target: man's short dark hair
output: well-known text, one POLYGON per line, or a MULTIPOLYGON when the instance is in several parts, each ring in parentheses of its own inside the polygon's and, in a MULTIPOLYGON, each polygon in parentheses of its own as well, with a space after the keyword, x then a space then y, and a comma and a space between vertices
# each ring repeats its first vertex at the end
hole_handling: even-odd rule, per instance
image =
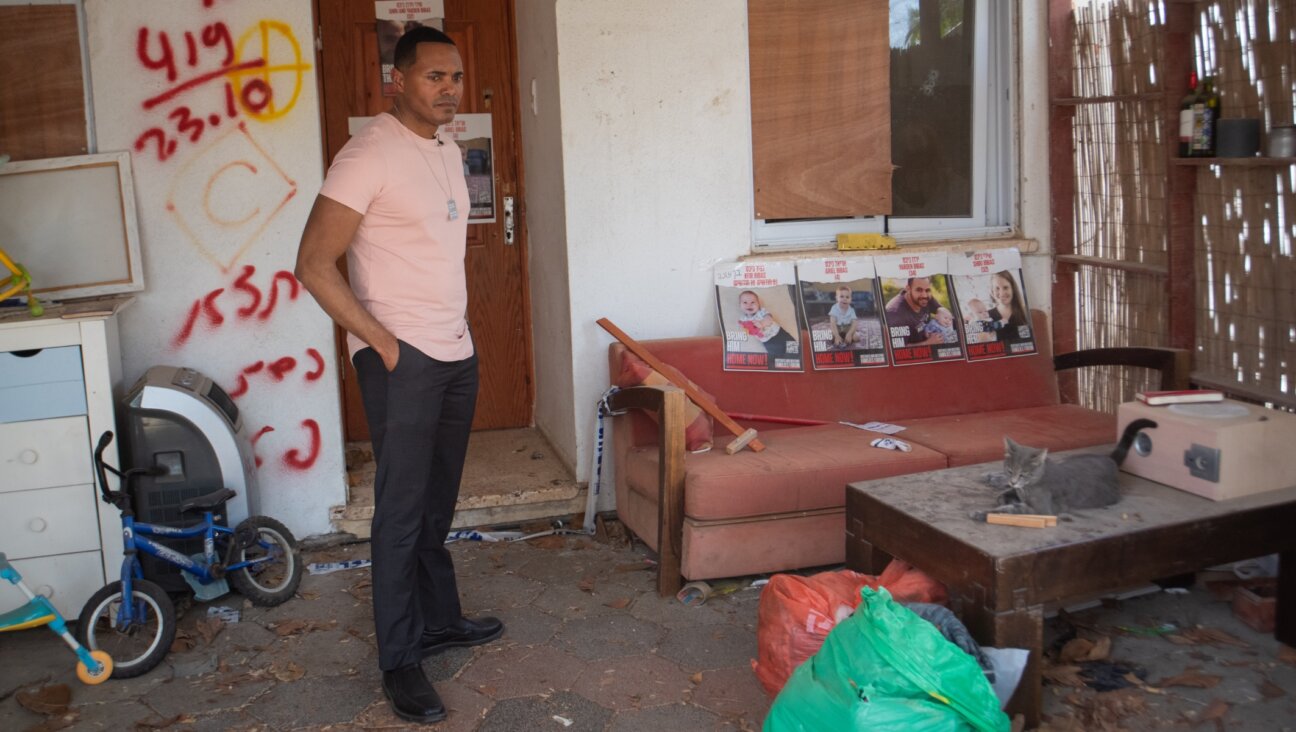
POLYGON ((412 29, 403 34, 398 41, 395 48, 393 61, 395 68, 405 70, 415 61, 417 45, 421 43, 440 43, 455 46, 454 41, 445 33, 433 27, 427 26, 420 26, 412 29))

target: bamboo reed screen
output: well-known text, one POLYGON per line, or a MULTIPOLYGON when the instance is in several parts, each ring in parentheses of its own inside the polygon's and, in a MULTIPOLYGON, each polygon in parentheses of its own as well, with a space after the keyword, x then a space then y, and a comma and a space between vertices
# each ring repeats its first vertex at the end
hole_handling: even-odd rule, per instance
MULTIPOLYGON (((1076 254, 1111 261, 1081 265, 1075 281, 1077 348, 1167 344, 1168 277, 1191 275, 1168 271, 1169 196, 1168 191, 1167 129, 1165 94, 1179 94, 1190 69, 1165 67, 1165 4, 1156 0, 1073 0, 1072 81, 1077 98, 1100 103, 1078 104, 1073 125, 1075 188, 1073 228, 1076 254)), ((1291 248, 1296 234, 1296 167, 1289 162, 1231 161, 1197 167, 1194 204, 1196 311, 1194 381, 1225 389, 1243 397, 1289 405, 1296 403, 1293 367, 1296 363, 1296 265, 1291 248)), ((1193 4, 1193 41, 1198 75, 1216 75, 1223 117, 1259 117, 1265 129, 1293 123, 1296 52, 1296 0, 1202 0, 1193 4)), ((1151 384, 1149 376, 1129 369, 1093 370, 1080 374, 1080 397, 1087 406, 1108 410, 1151 384)))
MULTIPOLYGON (((1205 384, 1235 389, 1241 395, 1288 406, 1296 405, 1296 297, 1296 262, 1293 258, 1293 241, 1296 237, 1296 165, 1288 164, 1227 164, 1197 169, 1195 207, 1199 224, 1195 244, 1195 271, 1198 306, 1193 378, 1205 384)), ((1194 38, 1199 73, 1217 75, 1223 118, 1258 117, 1264 129, 1292 124, 1296 100, 1296 0, 1219 0, 1196 7, 1194 38)))
MULTIPOLYGON (((1166 277, 1168 238, 1168 207, 1163 86, 1162 20, 1155 11, 1155 2, 1077 3, 1073 13, 1072 83, 1076 98, 1088 102, 1077 104, 1072 126, 1075 185, 1073 232, 1076 255, 1107 259, 1108 263, 1080 264, 1075 281, 1077 348, 1166 345, 1167 319, 1166 277)), ((1111 367, 1080 370, 1079 391, 1083 405, 1112 412, 1118 403, 1131 399, 1134 392, 1150 387, 1152 375, 1140 370, 1111 367)))

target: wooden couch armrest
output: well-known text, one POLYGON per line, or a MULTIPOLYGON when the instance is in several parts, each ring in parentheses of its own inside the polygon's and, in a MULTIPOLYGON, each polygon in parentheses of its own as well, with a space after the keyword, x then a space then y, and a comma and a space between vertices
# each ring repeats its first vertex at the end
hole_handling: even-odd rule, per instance
POLYGON ((1183 390, 1189 388, 1190 370, 1190 354, 1186 349, 1151 347, 1116 347, 1088 349, 1054 356, 1054 371, 1062 371, 1080 367, 1107 365, 1133 366, 1156 370, 1161 373, 1160 390, 1183 390))
POLYGON ((675 595, 682 586, 681 563, 684 498, 685 412, 686 397, 684 391, 674 386, 639 386, 620 389, 608 397, 608 405, 612 410, 640 409, 656 413, 659 427, 658 526, 658 593, 663 597, 675 595))

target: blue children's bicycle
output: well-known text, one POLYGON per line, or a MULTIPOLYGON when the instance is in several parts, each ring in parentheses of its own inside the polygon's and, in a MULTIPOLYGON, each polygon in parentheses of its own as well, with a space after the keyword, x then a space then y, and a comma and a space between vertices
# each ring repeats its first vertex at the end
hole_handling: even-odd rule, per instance
POLYGON ((236 494, 231 489, 221 489, 182 503, 181 513, 202 513, 202 521, 190 527, 178 528, 135 521, 129 486, 134 477, 153 473, 149 468, 133 468, 121 471, 103 462, 103 453, 114 434, 105 431, 97 445, 94 459, 102 500, 117 507, 121 512, 124 555, 120 578, 102 588, 87 601, 78 621, 77 637, 90 651, 105 649, 113 658, 112 678, 131 678, 145 673, 160 663, 169 651, 176 634, 175 607, 169 595, 156 584, 144 579, 137 552, 143 551, 183 570, 204 586, 226 578, 233 587, 258 606, 276 606, 292 597, 302 579, 303 564, 291 532, 279 522, 266 516, 251 516, 232 529, 214 522, 213 511, 236 494), (203 553, 197 560, 151 540, 149 535, 179 539, 203 537, 203 553), (122 491, 108 490, 105 469, 122 479, 122 491))
POLYGON ((28 597, 28 603, 5 613, 0 614, 0 632, 13 631, 47 625, 71 647, 79 659, 76 669, 78 678, 86 684, 93 685, 101 683, 110 677, 113 667, 112 658, 102 650, 90 651, 75 639, 67 629, 64 619, 48 599, 32 592, 23 582, 20 574, 8 561, 4 553, 0 553, 0 577, 18 587, 28 597))

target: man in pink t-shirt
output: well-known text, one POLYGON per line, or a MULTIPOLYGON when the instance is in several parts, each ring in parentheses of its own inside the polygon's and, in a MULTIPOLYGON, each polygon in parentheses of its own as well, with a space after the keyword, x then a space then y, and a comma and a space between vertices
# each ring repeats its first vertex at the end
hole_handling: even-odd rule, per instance
POLYGON ((430 723, 446 718, 445 707, 421 669, 422 658, 450 647, 482 644, 500 636, 504 628, 497 618, 468 619, 462 615, 452 559, 444 545, 454 513, 478 389, 477 361, 466 319, 467 296, 464 264, 469 198, 458 146, 441 138, 438 128, 454 119, 463 90, 463 63, 451 39, 435 28, 421 27, 406 33, 397 43, 392 79, 398 93, 391 111, 377 116, 337 153, 305 226, 295 274, 324 310, 347 332, 348 348, 358 375, 377 466, 372 537, 374 615, 383 689, 397 715, 408 721, 430 723), (351 285, 337 271, 336 260, 345 252, 351 285))

